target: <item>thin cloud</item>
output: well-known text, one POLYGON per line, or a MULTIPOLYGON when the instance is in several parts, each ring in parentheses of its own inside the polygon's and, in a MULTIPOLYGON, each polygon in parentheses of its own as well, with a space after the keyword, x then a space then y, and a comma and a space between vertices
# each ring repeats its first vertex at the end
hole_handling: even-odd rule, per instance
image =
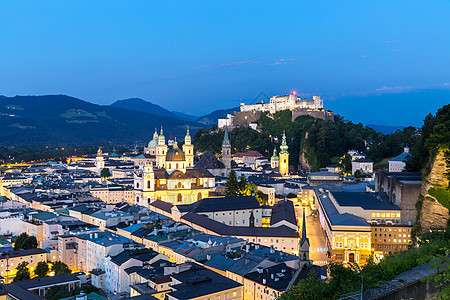
POLYGON ((217 68, 229 68, 248 65, 261 65, 261 64, 270 66, 277 65, 283 65, 292 63, 298 59, 292 58, 282 58, 284 59, 280 59, 273 61, 265 62, 252 60, 238 61, 229 62, 213 65, 206 64, 192 68, 192 70, 196 70, 210 68, 212 69, 217 68))
POLYGON ((281 65, 290 64, 295 61, 296 61, 296 59, 290 58, 288 59, 280 59, 274 62, 273 62, 266 64, 272 66, 277 65, 281 65))

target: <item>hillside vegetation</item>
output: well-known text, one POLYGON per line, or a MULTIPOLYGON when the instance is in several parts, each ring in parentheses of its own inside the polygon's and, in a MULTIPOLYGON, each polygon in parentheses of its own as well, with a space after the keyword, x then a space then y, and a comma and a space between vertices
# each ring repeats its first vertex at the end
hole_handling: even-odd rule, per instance
MULTIPOLYGON (((339 116, 335 116, 334 122, 317 119, 307 116, 301 116, 291 123, 292 114, 288 109, 271 115, 263 114, 258 123, 261 129, 257 131, 247 128, 240 127, 230 131, 230 137, 234 153, 249 148, 259 151, 269 159, 275 146, 278 150, 282 133, 286 132, 290 156, 290 164, 295 167, 301 167, 300 158, 302 154, 312 170, 317 170, 334 162, 345 154, 350 149, 366 152, 370 158, 377 162, 389 157, 395 156, 403 152, 404 145, 411 142, 415 132, 415 128, 409 127, 388 135, 380 133, 368 127, 364 127, 361 123, 355 124, 339 116), (278 137, 278 142, 273 138, 278 137)), ((204 151, 208 150, 216 153, 220 153, 223 131, 210 131, 203 129, 197 132, 194 139, 197 150, 204 151)))
POLYGON ((75 98, 63 95, 49 95, 47 96, 30 96, 0 97, 0 144, 5 146, 29 144, 40 145, 66 145, 70 144, 87 145, 100 145, 110 143, 130 144, 136 141, 148 142, 152 137, 154 131, 162 125, 167 134, 172 132, 174 136, 184 137, 187 123, 191 128, 191 132, 195 132, 201 125, 194 122, 188 122, 175 118, 109 106, 102 106, 94 104, 75 98))

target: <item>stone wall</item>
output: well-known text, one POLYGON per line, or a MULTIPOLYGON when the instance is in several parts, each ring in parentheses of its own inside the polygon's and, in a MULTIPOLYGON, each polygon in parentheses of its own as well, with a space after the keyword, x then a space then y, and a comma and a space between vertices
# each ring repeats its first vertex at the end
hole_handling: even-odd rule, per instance
POLYGON ((235 114, 232 123, 232 127, 244 126, 248 126, 250 124, 248 123, 257 122, 261 116, 261 111, 246 111, 242 112, 235 112, 235 114))
POLYGON ((436 270, 429 270, 429 264, 424 264, 414 268, 411 270, 398 275, 395 279, 382 284, 377 288, 367 290, 363 295, 363 299, 368 300, 400 300, 407 299, 422 300, 435 299, 436 294, 440 292, 441 288, 435 287, 433 280, 422 282, 422 279, 432 274, 436 273, 436 270))
POLYGON ((296 109, 292 111, 292 121, 295 121, 296 118, 300 116, 309 116, 325 120, 329 120, 334 122, 334 115, 333 111, 327 110, 321 110, 315 111, 317 110, 301 109, 296 109))

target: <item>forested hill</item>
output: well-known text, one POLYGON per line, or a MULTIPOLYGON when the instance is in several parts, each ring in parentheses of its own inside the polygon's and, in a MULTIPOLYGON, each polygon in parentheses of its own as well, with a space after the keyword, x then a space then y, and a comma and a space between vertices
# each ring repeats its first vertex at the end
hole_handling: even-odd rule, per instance
MULTIPOLYGON (((376 162, 386 158, 395 156, 401 153, 405 144, 411 142, 415 132, 415 128, 409 127, 388 135, 383 134, 361 124, 355 124, 339 116, 335 116, 335 122, 321 120, 306 116, 299 116, 295 121, 291 123, 291 112, 287 110, 275 114, 273 118, 269 118, 265 113, 259 120, 260 132, 247 128, 236 128, 229 133, 234 153, 249 148, 259 151, 270 159, 275 146, 279 150, 282 132, 286 131, 290 156, 290 162, 292 166, 298 167, 301 156, 313 171, 333 163, 337 163, 340 157, 344 156, 349 149, 353 149, 365 152, 376 162), (278 142, 274 141, 274 137, 278 137, 278 142)), ((223 131, 212 133, 205 129, 201 129, 196 134, 194 140, 197 150, 207 150, 220 153, 223 131)))
POLYGON ((50 95, 46 96, 30 96, 0 97, 0 145, 36 144, 43 145, 63 145, 67 144, 90 145, 97 145, 109 143, 125 144, 140 141, 149 142, 156 128, 163 126, 168 136, 171 132, 174 136, 184 137, 186 130, 186 125, 190 124, 193 133, 198 129, 198 123, 186 122, 180 119, 108 106, 102 106, 94 104, 75 98, 63 95, 50 95))

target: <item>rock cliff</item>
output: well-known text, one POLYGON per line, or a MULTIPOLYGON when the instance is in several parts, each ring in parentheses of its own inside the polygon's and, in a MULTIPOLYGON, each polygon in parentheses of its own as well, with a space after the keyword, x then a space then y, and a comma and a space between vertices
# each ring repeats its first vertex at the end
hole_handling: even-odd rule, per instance
POLYGON ((422 185, 421 194, 423 198, 422 208, 420 218, 420 222, 422 231, 426 231, 430 229, 439 228, 445 228, 449 218, 449 200, 448 198, 450 193, 448 189, 449 182, 447 176, 445 175, 450 166, 447 166, 445 155, 445 150, 440 150, 436 156, 431 166, 431 170, 428 176, 424 180, 422 185))

